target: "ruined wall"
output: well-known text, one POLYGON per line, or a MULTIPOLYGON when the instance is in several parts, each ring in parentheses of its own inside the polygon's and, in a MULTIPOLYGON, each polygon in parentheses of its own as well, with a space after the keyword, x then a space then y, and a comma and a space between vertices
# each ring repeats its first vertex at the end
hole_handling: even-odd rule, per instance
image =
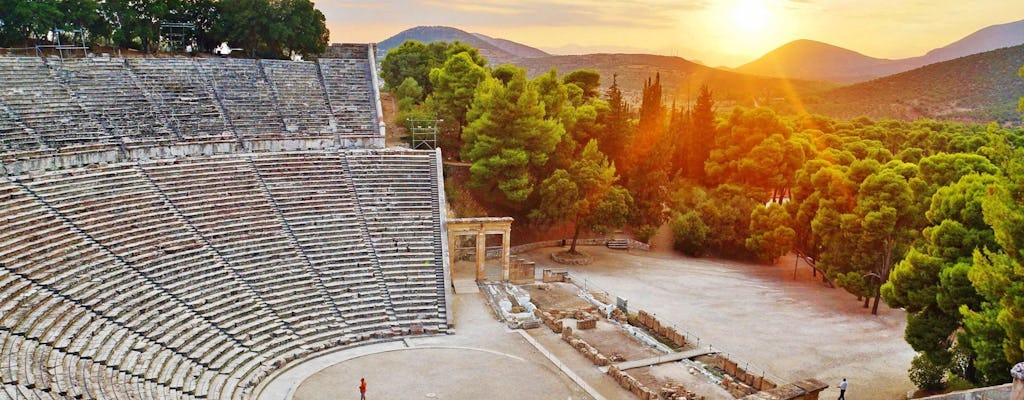
MULTIPOLYGON (((777 383, 765 378, 763 374, 755 374, 740 366, 741 362, 734 360, 723 354, 715 354, 711 359, 710 363, 725 372, 721 386, 738 398, 778 387, 777 383)), ((644 328, 656 336, 680 348, 684 347, 687 343, 686 335, 679 332, 676 328, 663 323, 654 316, 643 310, 638 310, 637 314, 629 319, 630 324, 644 328)))
POLYGON ((529 284, 534 283, 536 271, 536 263, 517 258, 511 260, 510 263, 509 279, 514 284, 529 284))

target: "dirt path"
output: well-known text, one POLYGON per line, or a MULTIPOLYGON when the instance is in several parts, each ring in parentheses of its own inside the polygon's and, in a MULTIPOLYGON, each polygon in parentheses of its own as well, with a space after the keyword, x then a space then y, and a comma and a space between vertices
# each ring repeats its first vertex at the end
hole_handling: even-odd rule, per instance
MULTIPOLYGON (((709 343, 786 381, 815 377, 831 385, 822 395, 823 399, 838 397, 837 383, 845 376, 851 382, 847 395, 857 399, 902 399, 913 387, 906 374, 914 352, 903 339, 905 312, 882 306, 878 316, 871 316, 853 296, 840 289, 829 289, 810 276, 810 269, 801 263, 794 280, 793 258, 785 258, 776 266, 753 265, 705 258, 691 258, 664 252, 641 253, 610 250, 598 247, 585 247, 596 261, 590 266, 569 268, 578 281, 585 279, 587 284, 628 299, 631 310, 644 309, 701 338, 701 343, 709 343)), ((525 255, 538 263, 538 268, 551 265, 547 254, 556 249, 541 249, 525 255)))
POLYGON ((395 120, 397 110, 395 101, 392 94, 387 92, 381 92, 380 99, 386 127, 385 146, 390 148, 409 144, 401 137, 404 133, 404 128, 397 124, 395 120))

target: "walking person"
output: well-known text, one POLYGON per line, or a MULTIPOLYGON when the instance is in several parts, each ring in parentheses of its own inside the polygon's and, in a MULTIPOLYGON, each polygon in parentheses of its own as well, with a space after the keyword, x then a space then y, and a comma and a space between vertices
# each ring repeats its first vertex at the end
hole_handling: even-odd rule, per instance
POLYGON ((361 382, 359 387, 360 395, 360 400, 365 400, 366 398, 365 396, 367 388, 367 384, 365 380, 365 378, 361 378, 360 382, 361 382))
POLYGON ((845 400, 845 392, 847 388, 848 384, 846 378, 843 378, 840 384, 839 385, 840 392, 839 396, 837 400, 845 400))

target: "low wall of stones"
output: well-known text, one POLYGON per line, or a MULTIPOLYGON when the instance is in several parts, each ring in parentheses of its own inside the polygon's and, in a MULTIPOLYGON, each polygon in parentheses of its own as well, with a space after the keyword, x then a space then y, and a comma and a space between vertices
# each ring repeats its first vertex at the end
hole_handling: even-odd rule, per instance
POLYGON ((1012 382, 1007 384, 955 392, 921 398, 929 400, 1024 400, 1024 361, 1013 366, 1010 371, 1012 382))
POLYGON ((573 336, 571 327, 565 327, 561 332, 561 339, 566 342, 591 361, 595 366, 608 366, 607 374, 613 378, 620 386, 632 393, 642 400, 656 400, 660 398, 658 392, 651 389, 634 377, 612 365, 610 359, 584 340, 573 336))
MULTIPOLYGON (((767 379, 762 375, 752 373, 739 366, 740 362, 731 359, 727 356, 720 353, 711 356, 710 364, 717 367, 726 373, 722 381, 722 387, 738 398, 761 391, 777 388, 778 384, 767 379)), ((655 316, 643 310, 638 310, 635 316, 629 319, 630 324, 644 328, 661 339, 681 348, 687 344, 687 337, 675 328, 658 320, 655 316)))
POLYGON ((555 333, 562 334, 564 325, 562 319, 548 312, 537 309, 533 312, 542 322, 546 326, 553 332, 555 333))
MULTIPOLYGON (((563 245, 563 240, 550 240, 536 242, 510 247, 510 254, 520 254, 542 248, 568 246, 570 242, 566 240, 563 245)), ((602 238, 592 238, 590 239, 579 239, 576 245, 591 246, 605 246, 610 239, 602 238)), ((650 251, 650 245, 633 239, 624 239, 628 241, 630 249, 636 249, 646 251, 650 251)), ((501 257, 501 247, 494 247, 486 250, 485 259, 497 259, 501 257)), ((466 249, 460 252, 460 260, 475 260, 475 249, 466 249)))
POLYGON ((1013 383, 955 392, 938 395, 919 398, 918 400, 1010 400, 1013 383))
POLYGON ((657 318, 643 310, 639 310, 635 317, 629 320, 632 325, 642 327, 647 329, 652 333, 664 339, 678 347, 684 347, 687 342, 686 336, 673 327, 661 323, 657 318))
POLYGON ((711 356, 708 364, 713 365, 721 369, 725 374, 722 381, 721 386, 732 394, 736 398, 747 396, 765 390, 775 389, 779 385, 767 379, 762 375, 753 374, 741 367, 739 363, 722 354, 718 354, 711 356))
MULTIPOLYGON (((568 246, 572 240, 548 240, 550 241, 543 241, 514 246, 510 248, 511 253, 515 254, 527 252, 541 248, 552 247, 557 247, 568 246)), ((577 239, 577 245, 594 246, 605 246, 609 239, 605 238, 590 238, 588 239, 577 239)), ((650 245, 633 239, 626 239, 629 243, 630 249, 637 249, 646 251, 650 251, 650 245)))
POLYGON ((588 265, 592 263, 593 259, 588 255, 582 253, 570 256, 562 252, 555 252, 550 254, 550 258, 554 261, 559 264, 566 265, 588 265))

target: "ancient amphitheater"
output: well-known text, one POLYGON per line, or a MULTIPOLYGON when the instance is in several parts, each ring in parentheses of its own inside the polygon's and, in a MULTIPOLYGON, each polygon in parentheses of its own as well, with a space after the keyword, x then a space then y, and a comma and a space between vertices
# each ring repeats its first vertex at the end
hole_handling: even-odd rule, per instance
POLYGON ((0 57, 0 303, 0 398, 190 399, 195 398, 248 399, 270 374, 319 351, 389 337, 446 331, 451 324, 445 292, 442 196, 439 152, 386 150, 372 49, 365 44, 337 47, 340 57, 312 62, 198 58, 92 58, 60 60, 31 57, 0 57))

